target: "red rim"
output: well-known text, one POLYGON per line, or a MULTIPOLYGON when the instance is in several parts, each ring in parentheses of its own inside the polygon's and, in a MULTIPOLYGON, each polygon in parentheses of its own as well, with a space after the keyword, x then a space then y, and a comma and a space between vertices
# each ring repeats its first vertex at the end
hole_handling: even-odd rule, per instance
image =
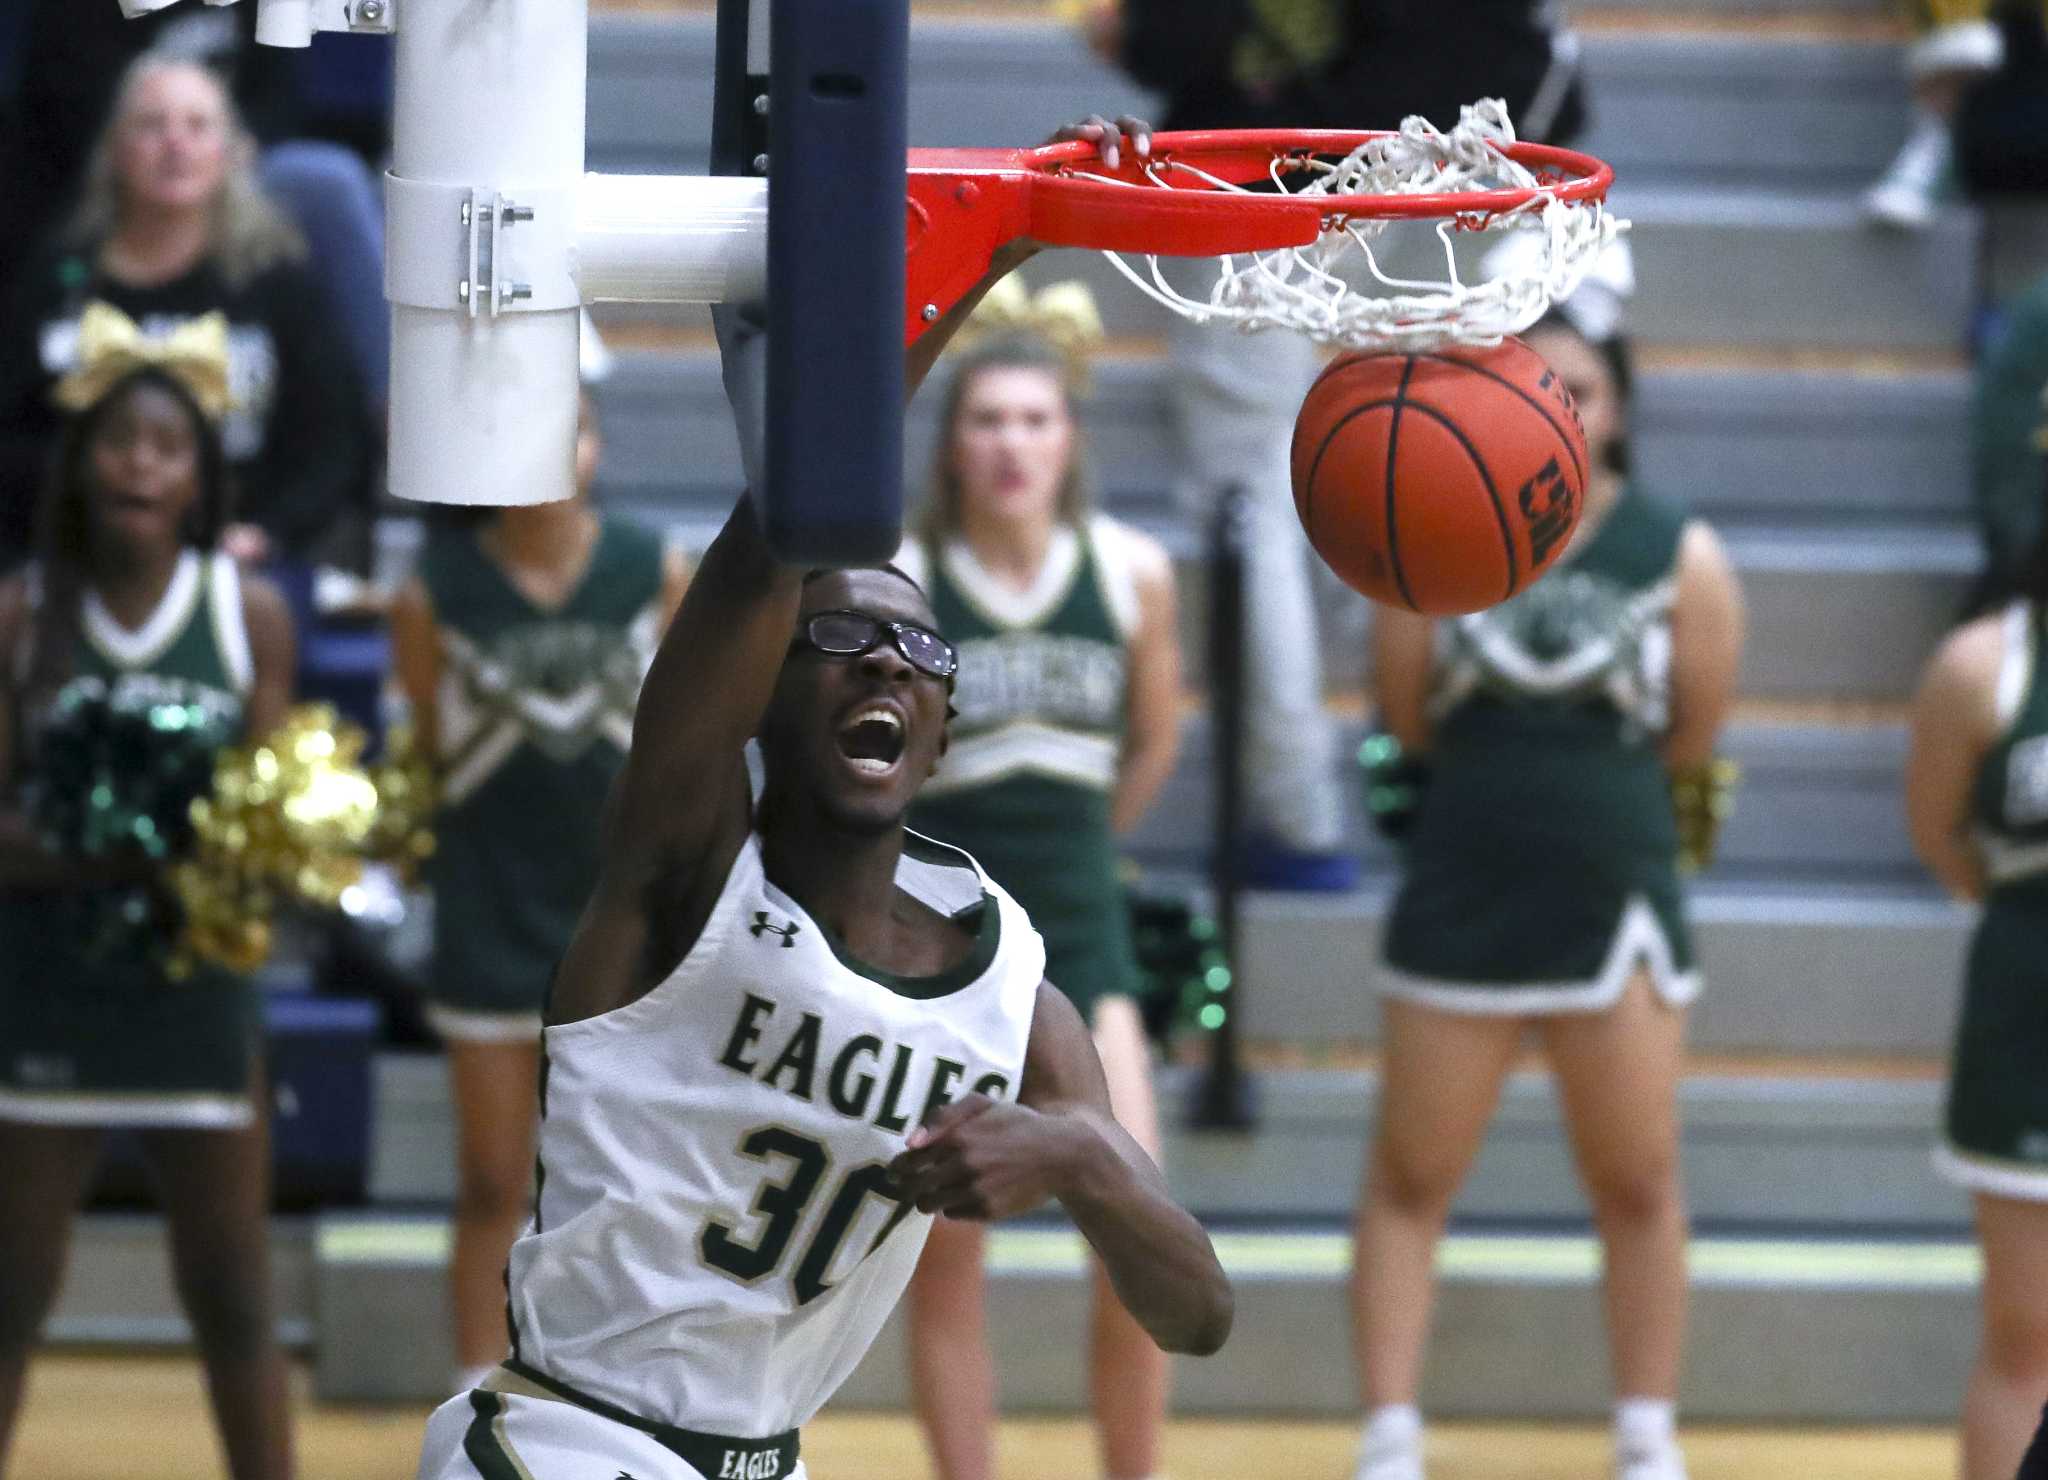
MULTIPOLYGON (((1178 160, 1237 185, 1266 180, 1273 160, 1291 155, 1343 157, 1373 138, 1389 137, 1389 131, 1277 130, 1166 131, 1153 136, 1151 156, 1141 161, 1123 157, 1114 171, 1103 166, 1091 142, 1058 143, 1020 151, 912 151, 913 170, 926 163, 963 174, 974 172, 966 156, 1000 156, 1008 167, 1026 170, 1057 191, 1108 183, 1159 190, 1162 183, 1147 176, 1143 166, 1178 160)), ((1549 194, 1570 205, 1603 200, 1614 182, 1613 168, 1594 156, 1560 147, 1518 142, 1500 151, 1508 158, 1545 177, 1544 188, 1389 195, 1364 192, 1307 197, 1326 218, 1413 219, 1499 215, 1525 205, 1538 195, 1549 194)), ((1261 210, 1294 199, 1286 196, 1244 196, 1204 184, 1178 185, 1166 181, 1164 188, 1194 195, 1227 210, 1261 210)))
POLYGON ((1003 244, 1024 238, 1048 245, 1161 256, 1220 256, 1309 245, 1335 220, 1445 219, 1471 226, 1523 207, 1542 194, 1579 206, 1603 200, 1615 177, 1611 168, 1593 156, 1551 146, 1516 143, 1501 152, 1545 178, 1541 187, 1411 195, 1239 193, 1201 182, 1163 186, 1145 173, 1148 166, 1179 160, 1232 185, 1265 182, 1276 159, 1293 155, 1344 156, 1386 131, 1223 130, 1156 133, 1147 159, 1121 158, 1113 171, 1102 164, 1092 143, 1070 142, 1025 149, 917 149, 908 161, 908 266, 905 335, 908 344, 973 287, 1003 244))

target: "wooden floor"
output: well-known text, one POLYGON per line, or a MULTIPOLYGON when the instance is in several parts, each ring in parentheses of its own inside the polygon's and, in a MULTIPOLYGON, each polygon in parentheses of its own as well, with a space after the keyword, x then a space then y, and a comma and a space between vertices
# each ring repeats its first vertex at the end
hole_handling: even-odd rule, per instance
MULTIPOLYGON (((219 1474, 196 1364, 171 1357, 61 1356, 38 1362, 8 1475, 17 1480, 214 1480, 219 1474)), ((1951 1480, 1953 1443, 1948 1433, 1928 1430, 1800 1430, 1708 1429, 1687 1435, 1693 1480, 1951 1480)), ((1354 1431, 1348 1424, 1191 1421, 1176 1422, 1168 1439, 1166 1472, 1175 1480, 1348 1480, 1354 1431)), ((1607 1474, 1604 1435, 1595 1428, 1446 1424, 1431 1434, 1431 1480, 1600 1480, 1607 1474)), ((412 1475, 424 1412, 416 1409, 326 1409, 302 1400, 299 1432, 300 1480, 403 1480, 412 1475)), ((909 1480, 926 1474, 915 1428, 901 1416, 854 1414, 817 1421, 805 1434, 805 1459, 815 1480, 909 1480)), ((1094 1474, 1088 1431, 1076 1421, 1010 1422, 1001 1439, 1004 1473, 1011 1480, 1086 1480, 1094 1474)))

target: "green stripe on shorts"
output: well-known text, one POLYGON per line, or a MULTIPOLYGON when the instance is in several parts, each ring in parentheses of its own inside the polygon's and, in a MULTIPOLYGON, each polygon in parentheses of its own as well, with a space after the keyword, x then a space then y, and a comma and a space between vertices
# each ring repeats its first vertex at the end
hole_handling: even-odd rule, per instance
POLYGON ((467 1429, 463 1444, 464 1452, 483 1480, 532 1480, 506 1447, 497 1425, 506 1405, 501 1395, 481 1390, 473 1390, 469 1396, 475 1416, 467 1429))

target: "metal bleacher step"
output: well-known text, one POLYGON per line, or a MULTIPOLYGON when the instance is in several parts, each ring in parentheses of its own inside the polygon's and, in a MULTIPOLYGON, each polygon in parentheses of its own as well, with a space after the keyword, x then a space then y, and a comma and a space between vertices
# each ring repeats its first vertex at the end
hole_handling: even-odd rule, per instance
MULTIPOLYGON (((1803 1058, 1699 1056, 1682 1085, 1683 1154, 1690 1206, 1703 1227, 1849 1231, 1874 1227, 1928 1234, 1953 1232, 1968 1221, 1967 1203, 1933 1175, 1930 1160, 1942 1104, 1941 1060, 1923 1056, 1849 1057, 1836 1053, 1803 1058)), ((1250 1089, 1258 1126, 1248 1135, 1192 1130, 1187 1118, 1204 1071, 1190 1066, 1164 1066, 1155 1079, 1168 1130, 1164 1162, 1177 1196, 1206 1219, 1245 1223, 1345 1218, 1356 1195, 1360 1165, 1378 1104, 1377 1058, 1352 1052, 1339 1065, 1254 1070, 1250 1089)), ((1456 1206, 1459 1217, 1490 1223, 1570 1222, 1585 1215, 1549 1078, 1534 1061, 1511 1077, 1484 1150, 1456 1206)), ((371 1199, 382 1206, 446 1206, 453 1194, 453 1125, 445 1065, 435 1055, 386 1053, 376 1064, 377 1114, 371 1166, 371 1199)))
MULTIPOLYGON (((1838 360, 1819 369, 1785 368, 1780 360, 1709 359, 1704 369, 1680 355, 1649 358, 1638 393, 1635 449, 1644 482, 1679 497, 1722 527, 1747 587, 1753 631, 1744 674, 1745 692, 1776 697, 1898 697, 1909 691, 1927 654, 1956 617, 1980 558, 1968 521, 1967 376, 1944 357, 1891 357, 1874 366, 1838 360)), ((700 545, 714 532, 740 479, 737 446, 714 354, 698 336, 674 332, 634 336, 673 347, 620 350, 618 373, 603 391, 608 453, 601 487, 615 506, 674 528, 685 544, 700 545)), ((1178 467, 1163 356, 1149 344, 1146 352, 1104 356, 1082 414, 1104 507, 1158 534, 1184 563, 1188 631, 1200 631, 1203 533, 1199 515, 1181 507, 1170 492, 1178 467)), ((912 408, 906 439, 906 484, 913 504, 922 494, 936 433, 937 397, 922 397, 912 408)), ((1354 681, 1358 654, 1337 654, 1334 672, 1339 682, 1354 681)))
MULTIPOLYGON (((1951 1420, 1971 1356, 1976 1259, 1971 1246, 1951 1240, 1849 1241, 1707 1237, 1693 1241, 1691 1311, 1681 1399, 1689 1420, 1938 1421, 1951 1420)), ((1440 1292, 1420 1401, 1433 1417, 1597 1418, 1611 1403, 1601 1332, 1597 1248, 1585 1234, 1471 1233, 1453 1234, 1439 1251, 1440 1292)), ((1348 1241, 1334 1230, 1309 1228, 1221 1234, 1217 1245, 1235 1286, 1236 1322, 1231 1342, 1212 1359, 1175 1363, 1175 1407, 1179 1413, 1355 1415, 1347 1293, 1348 1241)), ((1072 1411, 1084 1401, 1085 1366, 1073 1357, 1086 1318, 1087 1287, 1076 1236, 1049 1230, 1000 1234, 991 1251, 989 1324, 1007 1409, 1072 1411)), ((894 1407, 907 1397, 900 1316, 838 1397, 843 1406, 894 1407)))
MULTIPOLYGON (((1634 418, 1635 457, 1645 483, 1672 491, 1713 520, 1862 521, 1965 519, 1968 509, 1968 373, 1942 356, 1896 357, 1871 362, 1836 356, 1808 369, 1768 355, 1717 356, 1683 349, 1645 356, 1639 371, 1634 418)), ((606 490, 629 504, 679 511, 701 500, 703 518, 719 517, 740 477, 737 444, 714 349, 706 336, 676 331, 621 336, 614 376, 599 392, 606 416, 606 490)), ((1094 478, 1115 508, 1164 516, 1178 465, 1164 345, 1158 340, 1123 340, 1097 358, 1081 412, 1094 478)), ((905 466, 912 493, 921 492, 937 431, 940 398, 927 394, 910 407, 905 466)))
MULTIPOLYGON (((1922 888, 1825 882, 1709 882, 1694 889, 1691 915, 1706 989, 1691 1011, 1689 1042, 1713 1052, 1941 1054, 1950 1042, 1970 921, 1968 912, 1922 888)), ((1240 905, 1238 972, 1245 991, 1238 1013, 1242 1031, 1253 1038, 1298 1043, 1371 1043, 1378 1030, 1371 984, 1391 888, 1384 878, 1351 894, 1255 893, 1240 905)))
MULTIPOLYGON (((1683 1158, 1695 1224, 1693 1328, 1685 1406, 1696 1418, 1941 1420, 1967 1358, 1976 1267, 1961 1197, 1935 1180, 1927 1159, 1941 1104, 1938 1065, 1925 1060, 1855 1061, 1837 1057, 1802 1061, 1699 1060, 1682 1085, 1683 1158), (1760 1341, 1776 1374, 1799 1372, 1799 1382, 1762 1381, 1740 1354, 1760 1341), (1862 1357, 1881 1336, 1882 1363, 1862 1357)), ((1165 1163, 1178 1195, 1211 1222, 1239 1293, 1239 1328, 1223 1358, 1184 1369, 1179 1402, 1186 1412, 1345 1412, 1344 1227, 1377 1099, 1370 1060, 1353 1067, 1260 1070, 1255 1133, 1193 1133, 1181 1121, 1200 1070, 1168 1067, 1158 1077, 1170 1127, 1165 1163)), ((1513 1074, 1439 1260, 1445 1285, 1426 1397, 1433 1413, 1504 1416, 1593 1413, 1604 1399, 1597 1360, 1596 1265, 1550 1087, 1540 1072, 1513 1074), (1540 1352, 1568 1349, 1589 1354, 1560 1373, 1540 1352)), ((276 1302, 282 1338, 312 1355, 320 1397, 330 1401, 429 1401, 443 1395, 451 1367, 445 1287, 453 1148, 444 1063, 429 1054, 383 1054, 377 1058, 371 1208, 275 1219, 276 1302)), ((991 1319, 1010 1407, 1067 1410, 1079 1401, 1069 1352, 1083 1321, 1085 1283, 1074 1236, 1046 1223, 998 1230, 991 1254, 991 1319)), ((54 1343, 186 1344, 190 1338, 171 1287, 161 1221, 148 1214, 93 1214, 80 1221, 68 1280, 48 1332, 54 1343)), ((901 1333, 892 1331, 840 1399, 846 1407, 901 1401, 901 1333)))
MULTIPOLYGON (((59 1299, 44 1329, 44 1339, 57 1345, 184 1345, 192 1339, 172 1282, 165 1223, 157 1214, 145 1212, 97 1212, 83 1215, 76 1224, 59 1299)), ((295 1350, 314 1343, 315 1217, 288 1214, 272 1218, 269 1247, 274 1308, 280 1340, 295 1350)))
MULTIPOLYGON (((1977 217, 1958 210, 1924 233, 1881 232, 1865 223, 1855 196, 1903 136, 1905 113, 1896 49, 1887 41, 1800 34, 1730 35, 1656 28, 1593 32, 1584 42, 1597 117, 1588 145, 1620 156, 1616 208, 1636 221, 1643 282, 1633 321, 1645 340, 1954 346, 1962 342, 1973 300, 1977 217)), ((997 145, 1031 141, 1058 119, 1106 109, 1144 109, 1156 102, 1091 53, 1069 26, 965 17, 925 22, 913 30, 910 133, 918 144, 997 145)), ((603 14, 592 26, 590 139, 593 167, 614 171, 700 169, 707 152, 710 26, 708 15, 603 14)), ((1098 295, 1115 331, 1151 332, 1161 311, 1122 287, 1098 295)), ((1034 267, 1111 285, 1100 258, 1055 252, 1034 267)))
MULTIPOLYGON (((1715 181, 1805 186, 1859 186, 1884 165, 1906 131, 1907 105, 1897 39, 1886 29, 1827 23, 1801 28, 1767 17, 1747 29, 1735 18, 1716 28, 1641 13, 1600 17, 1579 39, 1593 105, 1591 127, 1581 143, 1639 182, 1715 181)), ((1002 146, 1033 142, 1058 121, 1090 112, 1128 111, 1161 119, 1160 100, 1091 52, 1073 25, 996 10, 979 14, 918 11, 913 24, 910 134, 915 145, 1002 146)), ((590 141, 595 167, 623 172, 645 167, 699 168, 708 151, 709 14, 628 12, 596 16, 592 27, 590 141), (648 91, 656 87, 683 106, 648 109, 648 91)), ((1394 126, 1399 119, 1299 119, 1302 126, 1394 126)))
MULTIPOLYGON (((1851 724, 1740 719, 1724 736, 1720 749, 1742 767, 1742 781, 1705 883, 1729 889, 1843 887, 1896 891, 1907 899, 1932 890, 1905 833, 1901 788, 1907 737, 1899 723, 1851 724)), ((1206 710, 1195 710, 1183 720, 1181 755, 1156 804, 1124 842, 1125 852, 1142 866, 1167 872, 1200 868, 1213 840, 1210 791, 1215 771, 1214 727, 1206 710)), ((1353 760, 1368 727, 1362 715, 1348 706, 1333 717, 1339 788, 1345 806, 1344 847, 1362 857, 1369 874, 1390 876, 1398 863, 1387 844, 1370 828, 1358 805, 1363 783, 1353 760)))
POLYGON ((1744 693, 1760 696, 1903 697, 1909 694, 1940 638, 1957 623, 1982 564, 1981 545, 1974 531, 1951 522, 1899 522, 1859 530, 1726 527, 1722 530, 1744 589, 1750 627, 1741 676, 1744 693))
POLYGON ((1581 38, 1592 119, 1580 145, 1610 162, 1623 182, 1734 184, 1801 190, 1856 188, 1865 185, 1884 168, 1904 137, 1908 122, 1908 100, 1899 45, 1885 28, 1795 30, 1781 24, 1752 29, 1670 29, 1652 25, 1613 27, 1611 16, 1581 38))
MULTIPOLYGON (((1877 231, 1868 224, 1853 190, 1828 194, 1689 186, 1622 185, 1613 196, 1616 212, 1632 222, 1638 289, 1629 309, 1631 332, 1644 345, 1691 344, 1773 349, 1826 348, 1952 352, 1962 347, 1978 302, 1977 256, 1983 227, 1978 212, 1960 208, 1919 233, 1877 231), (1872 302, 1887 305, 1882 314, 1869 312, 1872 302)), ((1045 251, 1020 270, 1028 284, 1075 280, 1088 286, 1112 335, 1157 338, 1169 327, 1168 312, 1129 284, 1100 254, 1076 250, 1045 251)), ((686 307, 612 305, 600 317, 600 323, 643 321, 697 324, 702 312, 686 307)), ((1468 236, 1458 243, 1460 259, 1468 267, 1490 243, 1468 236)))
POLYGON ((1573 24, 1597 27, 1685 24, 1721 24, 1745 27, 1780 25, 1810 30, 1838 27, 1846 22, 1869 27, 1898 28, 1897 7, 1888 0, 1568 0, 1565 10, 1573 24))
MULTIPOLYGON (((1971 1244, 1948 1237, 1706 1236, 1691 1244, 1692 1298, 1682 1406, 1691 1420, 1944 1422, 1952 1418, 1972 1350, 1978 1259, 1971 1244)), ((1602 1351, 1596 1245, 1583 1233, 1472 1228, 1453 1231, 1438 1255, 1441 1289, 1422 1402, 1435 1417, 1598 1417, 1610 1403, 1602 1351)), ((1175 1407, 1180 1414, 1354 1414, 1347 1302, 1348 1238, 1326 1223, 1216 1232, 1217 1248, 1235 1289, 1236 1319, 1231 1341, 1214 1358, 1176 1362, 1175 1407)), ((449 1370, 445 1297, 447 1227, 436 1217, 326 1219, 319 1232, 315 1388, 325 1402, 426 1401, 446 1395, 449 1370)), ((1072 1412, 1084 1406, 1085 1363, 1078 1361, 1090 1287, 1080 1238, 1062 1227, 1022 1225, 995 1230, 988 1254, 988 1324, 1007 1412, 1072 1412)), ((835 1400, 836 1408, 901 1408, 907 1399, 903 1321, 900 1312, 835 1400)))

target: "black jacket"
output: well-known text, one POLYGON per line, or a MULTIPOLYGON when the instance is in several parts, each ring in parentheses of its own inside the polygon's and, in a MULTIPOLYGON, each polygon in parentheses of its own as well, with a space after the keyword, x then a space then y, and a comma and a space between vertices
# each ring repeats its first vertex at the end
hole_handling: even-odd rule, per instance
MULTIPOLYGON (((1460 104, 1500 95, 1519 121, 1556 63, 1575 72, 1568 57, 1557 52, 1547 6, 1536 0, 1296 0, 1297 13, 1323 28, 1331 43, 1316 65, 1276 77, 1248 64, 1248 55, 1287 51, 1287 41, 1273 32, 1270 7, 1251 0, 1124 0, 1124 66, 1135 78, 1168 96, 1163 127, 1175 129, 1240 127, 1391 128, 1413 113, 1447 129, 1457 121, 1460 104)), ((1575 75, 1567 74, 1563 105, 1545 135, 1548 142, 1565 142, 1584 125, 1584 103, 1575 75)))
POLYGON ((262 526, 285 556, 304 556, 337 518, 367 505, 372 442, 357 377, 317 281, 298 264, 280 263, 233 288, 210 262, 167 284, 135 289, 106 278, 82 250, 49 249, 37 256, 22 275, 0 334, 0 569, 28 555, 63 418, 49 397, 59 372, 70 367, 77 320, 88 301, 109 302, 152 332, 218 308, 230 322, 231 372, 240 406, 224 421, 223 434, 237 489, 236 518, 262 526))

